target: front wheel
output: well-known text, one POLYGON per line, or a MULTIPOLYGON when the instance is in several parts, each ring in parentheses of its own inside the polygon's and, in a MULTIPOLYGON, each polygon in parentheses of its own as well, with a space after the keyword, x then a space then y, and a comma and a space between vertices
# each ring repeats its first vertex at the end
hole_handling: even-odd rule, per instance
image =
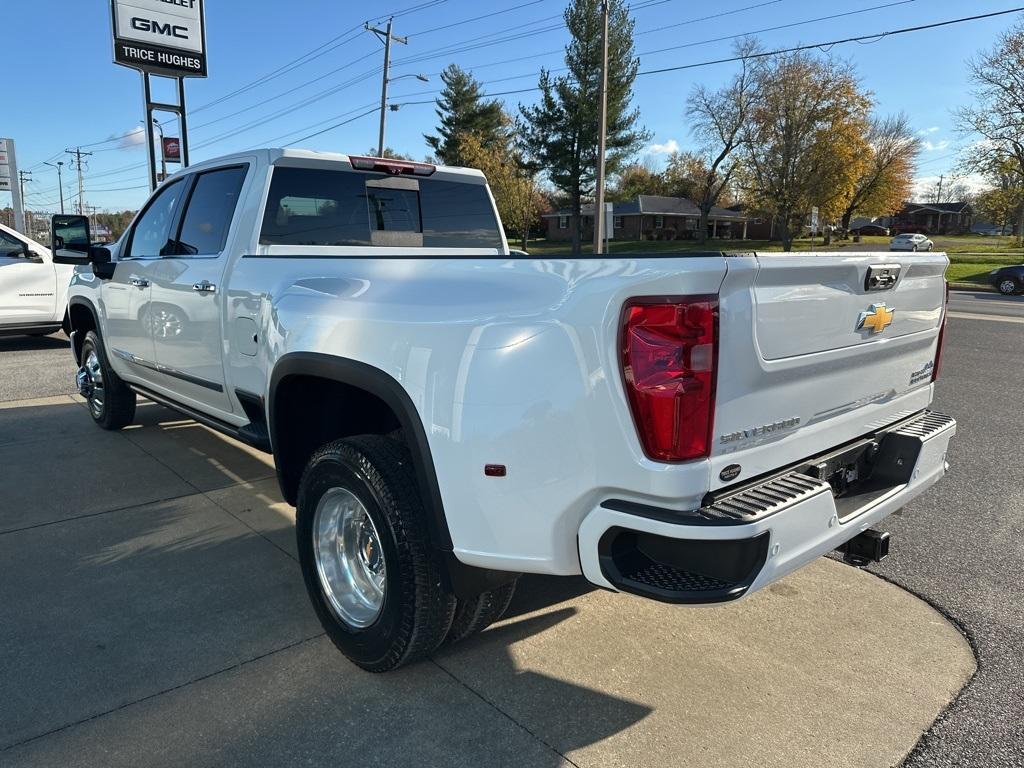
POLYGON ((301 479, 296 514, 296 532, 300 562, 307 591, 325 632, 344 655, 368 672, 384 672, 423 658, 439 647, 452 623, 457 600, 443 587, 439 563, 430 545, 427 518, 415 480, 411 455, 404 445, 386 437, 370 435, 334 441, 317 450, 307 464, 301 479))
POLYGON ((133 423, 136 407, 136 395, 111 369, 99 336, 95 331, 89 330, 84 339, 81 352, 81 366, 75 379, 80 393, 85 398, 92 418, 101 427, 108 430, 118 430, 133 423))
POLYGON ((1005 278, 999 282, 998 287, 999 292, 1004 295, 1014 295, 1018 290, 1017 282, 1011 278, 1005 278))

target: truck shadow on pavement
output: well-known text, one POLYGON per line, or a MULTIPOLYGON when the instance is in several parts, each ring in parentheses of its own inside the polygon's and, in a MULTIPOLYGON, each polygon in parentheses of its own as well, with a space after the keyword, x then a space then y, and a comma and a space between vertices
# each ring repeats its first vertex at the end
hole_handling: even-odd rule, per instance
POLYGON ((69 339, 61 332, 53 335, 43 336, 0 336, 0 354, 9 351, 33 351, 57 349, 68 349, 69 339))
POLYGON ((317 763, 342 762, 360 754, 360 765, 458 765, 561 766, 565 752, 599 742, 646 718, 651 707, 518 666, 512 648, 576 620, 577 609, 566 603, 591 590, 583 580, 526 576, 505 622, 462 644, 438 651, 432 660, 386 675, 368 675, 349 663, 325 638, 308 602, 295 557, 264 526, 275 517, 281 529, 291 529, 274 486, 272 463, 163 408, 140 403, 138 425, 115 434, 96 429, 83 406, 66 397, 49 404, 0 408, 0 458, 6 469, 0 501, 0 654, 5 660, 4 695, 0 700, 0 762, 5 765, 64 764, 138 765, 279 764, 315 754, 317 763), (554 706, 561 724, 554 745, 522 723, 554 706), (59 467, 59 473, 39 473, 39 467, 59 467))

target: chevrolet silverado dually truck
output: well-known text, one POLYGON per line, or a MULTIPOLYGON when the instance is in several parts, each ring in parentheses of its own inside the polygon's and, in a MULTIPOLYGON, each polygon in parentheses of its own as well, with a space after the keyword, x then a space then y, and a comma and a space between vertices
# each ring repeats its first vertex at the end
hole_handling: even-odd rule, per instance
POLYGON ((929 409, 941 357, 946 301, 946 255, 694 253, 537 258, 510 252, 485 178, 474 170, 337 154, 268 149, 237 154, 191 166, 165 180, 116 244, 91 246, 86 217, 54 216, 52 234, 59 261, 78 264, 70 289, 70 323, 78 386, 97 425, 116 430, 132 423, 138 394, 273 455, 283 498, 296 507, 297 546, 308 594, 330 638, 354 663, 373 672, 392 669, 478 631, 502 615, 520 573, 582 575, 598 587, 678 604, 724 603, 754 592, 837 547, 859 562, 885 555, 888 536, 872 527, 942 477, 955 421, 929 409))

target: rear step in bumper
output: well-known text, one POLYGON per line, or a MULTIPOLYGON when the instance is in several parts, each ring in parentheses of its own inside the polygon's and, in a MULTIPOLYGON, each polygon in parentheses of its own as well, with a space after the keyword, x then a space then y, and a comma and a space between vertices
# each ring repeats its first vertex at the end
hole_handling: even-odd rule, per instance
POLYGON ((586 515, 577 533, 583 574, 594 584, 610 589, 629 592, 667 602, 696 604, 728 602, 770 584, 869 529, 935 483, 946 472, 946 451, 957 425, 951 417, 926 411, 880 433, 871 481, 840 499, 834 497, 830 483, 803 473, 822 462, 817 458, 806 463, 806 467, 773 477, 718 498, 699 510, 678 511, 630 501, 607 500, 586 515))

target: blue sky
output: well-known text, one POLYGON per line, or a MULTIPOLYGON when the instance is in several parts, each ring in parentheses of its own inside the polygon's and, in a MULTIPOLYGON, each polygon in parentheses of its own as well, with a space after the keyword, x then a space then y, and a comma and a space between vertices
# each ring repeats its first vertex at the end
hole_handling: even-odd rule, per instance
MULTIPOLYGON (((380 98, 381 45, 371 33, 357 29, 368 16, 428 5, 396 16, 395 33, 409 36, 408 46, 394 45, 392 76, 426 74, 429 84, 408 76, 390 86, 393 103, 431 100, 440 86, 438 72, 451 61, 472 70, 491 93, 535 87, 540 66, 560 67, 567 34, 559 22, 564 0, 435 0, 402 0, 363 4, 333 0, 293 0, 277 3, 206 0, 209 78, 186 81, 193 161, 257 146, 280 146, 350 118, 357 119, 296 144, 313 149, 360 153, 377 144, 377 112, 366 114, 380 98), (317 55, 246 91, 223 98, 312 51, 317 55), (489 18, 466 20, 508 9, 489 18)), ((139 73, 111 63, 109 5, 101 0, 78 4, 70 17, 67 0, 36 0, 6 4, 7 42, 21 41, 5 82, 0 135, 15 138, 20 168, 32 170, 33 180, 27 186, 28 208, 54 211, 57 197, 57 173, 41 161, 69 158, 61 151, 80 143, 93 152, 85 176, 86 202, 102 209, 135 208, 148 196, 142 136, 119 137, 139 127, 143 111, 139 73)), ((734 36, 754 31, 768 49, 827 41, 1012 8, 1014 0, 847 0, 841 3, 816 0, 725 0, 715 4, 678 0, 635 0, 636 46, 643 71, 728 57, 734 36), (812 21, 843 12, 842 18, 812 21)), ((967 142, 954 133, 950 111, 970 98, 964 60, 992 44, 996 35, 1023 17, 1017 14, 833 48, 831 53, 852 60, 881 113, 907 111, 925 143, 919 172, 922 182, 953 169, 957 147, 967 142)), ((634 100, 653 139, 641 155, 660 163, 669 149, 688 146, 691 140, 683 112, 685 97, 695 83, 720 84, 734 73, 734 63, 638 77, 634 100)), ((406 104, 388 115, 388 146, 420 158, 428 152, 422 134, 433 130, 436 120, 431 104, 406 104)), ((510 110, 536 97, 529 92, 502 96, 510 110)), ((78 190, 74 175, 64 164, 66 198, 78 190)), ((173 90, 160 87, 154 96, 170 102, 173 90)), ((8 193, 0 193, 0 205, 8 204, 8 193)), ((177 133, 172 117, 165 130, 177 133)))

